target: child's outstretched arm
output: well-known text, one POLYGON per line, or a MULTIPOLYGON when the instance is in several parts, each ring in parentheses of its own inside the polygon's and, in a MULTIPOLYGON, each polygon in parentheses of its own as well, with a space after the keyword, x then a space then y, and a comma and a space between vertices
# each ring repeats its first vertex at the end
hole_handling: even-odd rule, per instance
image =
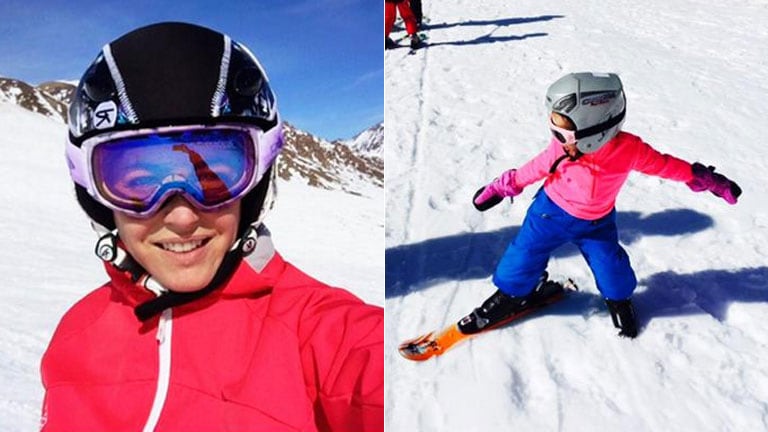
POLYGON ((516 169, 511 169, 503 173, 489 184, 480 188, 473 197, 473 203, 476 209, 482 211, 488 210, 502 201, 504 197, 513 197, 519 195, 524 189, 516 184, 516 169))
POLYGON ((475 208, 481 211, 487 210, 498 204, 506 197, 511 198, 520 194, 526 186, 542 179, 547 176, 549 169, 554 161, 559 157, 563 155, 563 151, 561 147, 556 141, 552 140, 547 148, 535 157, 523 165, 519 170, 513 169, 504 172, 490 183, 480 188, 473 197, 473 204, 475 208))
POLYGON ((730 204, 735 204, 742 191, 736 183, 719 173, 715 173, 715 168, 710 166, 709 168, 698 162, 692 164, 667 154, 662 154, 638 138, 634 142, 637 156, 635 160, 634 169, 650 175, 654 175, 664 178, 685 182, 691 190, 698 192, 707 190, 720 197, 730 204))

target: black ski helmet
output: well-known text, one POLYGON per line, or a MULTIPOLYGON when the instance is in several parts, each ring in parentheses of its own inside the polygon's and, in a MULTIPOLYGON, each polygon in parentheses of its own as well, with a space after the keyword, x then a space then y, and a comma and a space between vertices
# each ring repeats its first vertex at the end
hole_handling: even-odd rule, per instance
POLYGON ((192 24, 170 22, 150 25, 130 32, 103 47, 81 79, 69 108, 69 127, 68 152, 91 137, 110 132, 169 126, 235 124, 258 128, 268 151, 259 154, 259 164, 265 168, 258 182, 242 199, 237 239, 225 256, 210 283, 199 291, 183 293, 165 290, 125 251, 117 245, 116 227, 112 211, 95 200, 73 170, 73 162, 68 160, 79 203, 102 235, 96 246, 97 255, 121 270, 128 271, 136 282, 157 293, 158 297, 138 305, 134 313, 143 322, 167 308, 191 302, 206 295, 220 286, 235 271, 245 254, 252 252, 257 240, 257 226, 268 206, 275 174, 274 163, 283 143, 282 125, 275 98, 263 69, 256 58, 243 46, 221 33, 192 24))
MULTIPOLYGON (((80 147, 86 138, 108 132, 166 126, 207 125, 223 122, 250 125, 260 128, 276 154, 283 144, 282 125, 275 98, 263 69, 254 55, 244 46, 230 39, 227 35, 196 25, 177 22, 167 22, 150 25, 131 31, 105 46, 81 78, 69 109, 69 145, 80 147)), ((271 168, 242 200, 238 238, 259 218, 271 183, 273 158, 263 162, 271 168)), ((80 205, 91 219, 108 230, 116 229, 112 211, 95 201, 84 187, 75 181, 76 196, 80 205)))

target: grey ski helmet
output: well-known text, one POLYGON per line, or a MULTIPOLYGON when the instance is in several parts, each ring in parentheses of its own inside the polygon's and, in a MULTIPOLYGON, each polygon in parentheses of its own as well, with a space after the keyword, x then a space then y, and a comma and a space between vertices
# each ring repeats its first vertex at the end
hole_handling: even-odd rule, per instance
POLYGON ((625 115, 626 102, 621 80, 615 73, 606 73, 583 72, 565 75, 552 84, 547 90, 545 103, 548 110, 568 117, 576 127, 576 143, 578 150, 585 154, 596 152, 620 131, 625 115))

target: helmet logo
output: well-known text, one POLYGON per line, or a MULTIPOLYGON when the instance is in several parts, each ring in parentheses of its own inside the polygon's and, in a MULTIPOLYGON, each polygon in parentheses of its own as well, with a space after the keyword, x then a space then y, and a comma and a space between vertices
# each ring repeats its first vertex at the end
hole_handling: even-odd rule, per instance
POLYGON ((615 92, 606 92, 583 98, 580 104, 585 105, 596 106, 608 103, 616 97, 615 92))
POLYGON ((106 101, 99 104, 93 113, 93 124, 96 129, 104 129, 114 127, 117 117, 117 107, 114 101, 106 101))

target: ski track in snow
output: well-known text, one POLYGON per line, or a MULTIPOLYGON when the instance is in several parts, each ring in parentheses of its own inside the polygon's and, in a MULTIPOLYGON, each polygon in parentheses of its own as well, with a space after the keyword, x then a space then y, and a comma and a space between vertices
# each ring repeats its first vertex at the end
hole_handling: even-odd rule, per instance
POLYGON ((546 431, 620 430, 634 431, 683 430, 718 431, 768 430, 768 327, 764 318, 768 310, 768 214, 764 194, 768 156, 764 141, 768 66, 768 2, 762 0, 678 2, 523 1, 512 4, 486 0, 423 5, 430 20, 428 47, 409 55, 403 50, 385 51, 387 309, 386 338, 386 431, 442 431, 537 430, 546 431), (489 276, 496 259, 521 223, 537 185, 529 187, 511 206, 508 201, 485 213, 476 212, 469 202, 474 191, 503 171, 522 164, 543 149, 548 139, 543 96, 547 85, 565 73, 585 70, 613 71, 622 75, 628 98, 628 115, 624 129, 639 135, 660 150, 688 160, 711 164, 740 183, 744 192, 739 204, 731 207, 709 194, 693 194, 683 185, 637 174, 631 175, 617 202, 620 237, 632 260, 639 282, 635 297, 642 332, 637 340, 618 339, 587 266, 573 248, 558 250, 549 265, 550 275, 572 277, 582 290, 530 318, 460 344, 444 356, 421 363, 407 362, 395 352, 398 342, 460 319, 494 291, 489 276))

